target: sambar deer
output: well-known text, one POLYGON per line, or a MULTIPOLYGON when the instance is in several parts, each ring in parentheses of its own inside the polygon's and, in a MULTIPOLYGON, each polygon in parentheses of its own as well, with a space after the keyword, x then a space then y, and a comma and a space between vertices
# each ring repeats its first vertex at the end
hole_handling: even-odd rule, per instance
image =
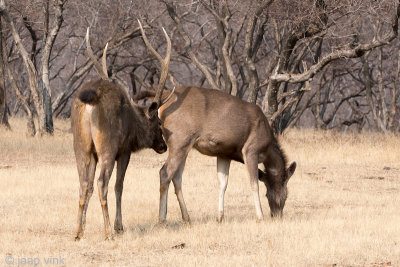
MULTIPOLYGON (((97 163, 99 163, 100 173, 97 184, 104 220, 105 234, 106 238, 112 237, 112 233, 108 210, 107 197, 109 180, 114 167, 115 161, 117 161, 117 172, 115 185, 116 203, 116 214, 114 228, 116 232, 123 232, 121 208, 121 199, 125 174, 130 158, 131 153, 144 148, 152 148, 158 153, 163 153, 168 149, 163 139, 157 109, 164 104, 168 97, 161 102, 162 93, 167 75, 171 51, 171 42, 164 29, 164 33, 167 40, 167 52, 164 60, 155 50, 150 51, 160 60, 162 67, 162 72, 157 91, 159 97, 154 100, 148 108, 139 106, 130 101, 125 90, 109 79, 107 72, 106 61, 107 44, 104 50, 102 60, 102 67, 97 60, 91 48, 89 38, 89 28, 86 37, 87 52, 102 79, 88 83, 82 87, 72 105, 71 112, 71 124, 73 135, 73 142, 80 182, 80 195, 77 226, 74 239, 78 240, 83 236, 86 220, 86 214, 89 200, 93 192, 94 177, 97 163)), ((147 41, 144 34, 143 38, 147 41)))
MULTIPOLYGON (((158 110, 162 125, 162 129, 169 151, 168 157, 160 172, 160 193, 159 222, 165 222, 167 213, 167 199, 169 184, 172 179, 184 222, 190 222, 182 192, 182 174, 189 151, 193 148, 206 155, 217 157, 217 168, 219 183, 218 222, 222 222, 224 215, 224 195, 227 187, 230 163, 233 160, 246 164, 258 220, 263 220, 263 215, 259 195, 259 180, 263 181, 267 189, 266 195, 269 203, 271 215, 281 217, 287 196, 287 182, 296 169, 295 161, 286 169, 287 160, 279 145, 265 116, 258 106, 244 101, 238 98, 218 90, 193 87, 182 87, 176 89, 170 100, 158 110), (258 163, 263 163, 265 171, 258 170, 258 163)), ((139 100, 148 97, 154 97, 156 93, 152 90, 145 90, 134 96, 134 100, 139 100)))

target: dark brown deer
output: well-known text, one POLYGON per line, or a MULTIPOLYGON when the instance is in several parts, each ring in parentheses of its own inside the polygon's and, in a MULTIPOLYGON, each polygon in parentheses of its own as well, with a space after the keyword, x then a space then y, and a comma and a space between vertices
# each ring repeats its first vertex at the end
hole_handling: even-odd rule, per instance
MULTIPOLYGON (((224 214, 224 195, 228 181, 229 170, 231 159, 240 162, 246 165, 253 195, 258 221, 263 218, 259 195, 259 180, 263 181, 267 189, 267 197, 270 208, 271 216, 281 216, 287 197, 287 184, 289 179, 295 171, 296 163, 294 162, 287 168, 286 158, 279 145, 265 116, 259 107, 223 92, 216 90, 193 87, 181 87, 175 91, 170 100, 158 110, 161 121, 163 134, 168 146, 169 154, 166 162, 160 170, 160 197, 159 218, 160 222, 165 222, 167 211, 167 197, 170 181, 173 181, 183 220, 190 223, 190 220, 182 193, 182 174, 189 151, 193 148, 206 155, 217 157, 217 167, 219 183, 219 200, 217 221, 222 222, 224 214), (258 170, 258 163, 263 163, 265 171, 258 170)), ((133 99, 137 100, 154 96, 155 92, 151 90, 139 92, 133 99)))
MULTIPOLYGON (((82 87, 72 105, 71 112, 71 124, 73 135, 73 142, 80 182, 80 195, 78 217, 75 239, 79 240, 83 234, 86 221, 86 214, 89 200, 93 192, 94 177, 97 163, 99 163, 100 173, 97 184, 104 220, 105 234, 106 238, 110 238, 112 234, 108 210, 107 196, 109 180, 114 167, 115 161, 117 161, 117 171, 115 187, 116 201, 116 214, 114 228, 116 232, 123 232, 121 209, 121 199, 125 174, 130 158, 131 153, 144 148, 152 148, 158 153, 163 153, 168 149, 163 139, 157 110, 167 99, 161 102, 161 98, 169 63, 171 51, 171 45, 169 37, 164 30, 167 41, 167 54, 164 60, 152 49, 152 53, 160 60, 162 67, 162 72, 157 92, 160 97, 147 108, 139 106, 131 102, 125 90, 109 79, 106 66, 106 56, 107 44, 104 50, 101 66, 94 55, 90 45, 88 28, 86 40, 88 54, 102 79, 89 83, 82 87)), ((147 40, 142 29, 143 37, 147 44, 147 40)))

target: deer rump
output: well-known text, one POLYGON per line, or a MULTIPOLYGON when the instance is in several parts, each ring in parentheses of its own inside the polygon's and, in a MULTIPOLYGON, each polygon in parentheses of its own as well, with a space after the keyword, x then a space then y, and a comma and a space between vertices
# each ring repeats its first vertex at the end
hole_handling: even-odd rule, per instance
POLYGON ((89 83, 79 92, 71 110, 72 126, 73 131, 80 131, 74 134, 74 136, 81 137, 79 141, 87 144, 76 144, 88 148, 90 147, 91 152, 100 153, 104 151, 95 151, 103 147, 108 147, 119 148, 116 150, 127 150, 132 151, 137 141, 140 137, 135 138, 136 140, 131 140, 127 143, 127 138, 135 137, 141 131, 135 131, 134 125, 140 127, 141 123, 135 113, 140 113, 140 110, 136 109, 131 105, 128 97, 122 88, 115 84, 107 81, 99 80, 94 82, 89 83), (129 143, 131 147, 122 148, 122 145, 129 143), (98 142, 108 142, 108 144, 101 144, 98 142), (79 112, 80 116, 72 114, 79 112))

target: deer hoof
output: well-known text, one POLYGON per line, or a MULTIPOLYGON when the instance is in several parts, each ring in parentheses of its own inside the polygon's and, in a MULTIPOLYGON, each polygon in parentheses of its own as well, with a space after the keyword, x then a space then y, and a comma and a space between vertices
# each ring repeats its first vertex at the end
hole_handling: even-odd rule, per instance
POLYGON ((263 217, 259 217, 261 218, 257 218, 256 221, 258 223, 260 223, 264 220, 263 217))
POLYGON ((114 239, 113 235, 109 235, 111 236, 106 236, 105 239, 105 241, 113 241, 114 239))
POLYGON ((182 217, 184 223, 189 224, 190 226, 191 222, 190 217, 188 216, 184 216, 186 217, 182 217))
POLYGON ((74 241, 80 241, 81 237, 82 239, 83 233, 84 232, 77 232, 74 238, 74 241))
POLYGON ((183 220, 183 224, 186 226, 191 226, 191 220, 189 219, 187 220, 183 220))
POLYGON ((217 218, 217 222, 220 223, 222 223, 224 220, 224 216, 222 215, 223 216, 219 215, 217 218))
POLYGON ((118 226, 114 226, 115 233, 118 234, 123 234, 124 233, 124 229, 122 225, 118 226))
POLYGON ((167 225, 167 221, 164 219, 160 219, 159 218, 158 225, 163 226, 167 225))

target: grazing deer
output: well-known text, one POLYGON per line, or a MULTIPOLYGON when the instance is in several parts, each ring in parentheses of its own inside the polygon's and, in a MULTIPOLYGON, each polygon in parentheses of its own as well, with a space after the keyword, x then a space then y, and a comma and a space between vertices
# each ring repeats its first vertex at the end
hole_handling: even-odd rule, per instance
MULTIPOLYGON (((104 50, 101 66, 94 55, 90 45, 88 28, 86 36, 87 51, 101 79, 87 84, 78 92, 78 97, 74 100, 71 110, 71 125, 73 133, 73 142, 80 182, 80 195, 78 217, 75 239, 79 240, 83 234, 86 221, 86 213, 89 200, 93 192, 93 185, 96 167, 99 162, 100 172, 97 184, 104 220, 105 234, 106 238, 110 238, 112 234, 108 210, 107 197, 109 179, 112 173, 115 162, 117 160, 117 173, 115 186, 116 202, 116 214, 114 228, 116 232, 123 232, 121 209, 121 199, 125 174, 130 158, 130 154, 143 148, 152 148, 158 153, 164 153, 167 149, 160 127, 160 121, 157 115, 157 111, 168 99, 161 101, 162 93, 168 69, 171 51, 171 44, 168 35, 164 32, 168 44, 166 56, 164 60, 152 49, 152 53, 160 60, 162 67, 162 72, 157 92, 158 96, 147 109, 132 103, 124 89, 109 79, 106 66, 106 58, 107 44, 104 50)), ((143 37, 148 43, 144 33, 142 29, 143 37)))
MULTIPOLYGON (((231 159, 240 162, 246 165, 253 195, 258 220, 263 220, 263 215, 259 195, 259 180, 263 181, 267 189, 267 197, 270 208, 271 216, 281 216, 287 197, 287 182, 294 172, 296 167, 295 161, 287 168, 286 158, 273 134, 267 119, 258 106, 244 101, 238 98, 217 90, 194 87, 182 87, 175 90, 173 97, 159 109, 159 116, 161 120, 163 134, 168 146, 169 154, 166 162, 160 170, 160 197, 159 218, 160 222, 165 222, 167 211, 167 197, 169 185, 172 179, 181 211, 183 220, 190 223, 190 220, 184 200, 181 187, 182 181, 182 174, 189 151, 193 148, 206 155, 217 157, 217 168, 219 183, 218 221, 222 222, 224 214, 224 196, 228 181, 229 170, 231 159), (258 170, 258 163, 263 163, 265 171, 258 170)), ((138 100, 148 97, 154 97, 155 92, 151 90, 141 91, 133 99, 138 100)))

